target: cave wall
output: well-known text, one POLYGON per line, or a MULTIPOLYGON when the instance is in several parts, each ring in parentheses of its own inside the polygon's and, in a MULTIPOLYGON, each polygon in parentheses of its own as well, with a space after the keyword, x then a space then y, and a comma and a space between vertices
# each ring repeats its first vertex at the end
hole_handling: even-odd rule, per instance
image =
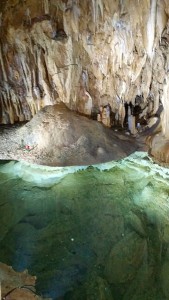
POLYGON ((0 11, 0 123, 13 123, 17 121, 30 120, 35 113, 43 106, 60 102, 64 102, 71 109, 90 115, 92 109, 109 102, 114 112, 118 111, 120 118, 122 105, 125 101, 135 103, 136 97, 144 110, 143 114, 154 115, 162 102, 164 109, 162 116, 163 133, 167 135, 169 125, 168 110, 169 82, 169 4, 167 0, 88 0, 84 1, 76 0, 2 0, 0 11))

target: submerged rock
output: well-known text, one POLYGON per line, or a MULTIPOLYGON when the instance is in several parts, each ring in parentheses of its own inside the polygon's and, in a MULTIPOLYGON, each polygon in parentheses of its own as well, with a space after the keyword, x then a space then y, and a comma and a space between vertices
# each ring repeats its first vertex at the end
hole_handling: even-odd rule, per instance
POLYGON ((22 169, 29 167, 19 162, 13 164, 4 162, 0 169, 0 223, 1 227, 0 260, 19 271, 28 269, 29 273, 37 276, 37 282, 36 289, 38 293, 53 299, 77 300, 96 299, 117 300, 121 299, 126 300, 168 300, 168 280, 169 276, 168 257, 168 242, 169 186, 168 182, 169 174, 166 169, 152 163, 145 154, 136 153, 119 162, 113 162, 86 168, 67 167, 63 168, 52 168, 38 165, 38 173, 35 172, 36 168, 29 166, 31 174, 36 173, 29 183, 22 169), (53 173, 56 173, 50 186, 46 186, 45 176, 48 180, 53 173), (63 176, 61 170, 69 170, 63 176), (35 181, 36 177, 40 181, 40 185, 35 181), (22 166, 17 170, 16 165, 22 166), (141 173, 141 177, 136 176, 141 173))
POLYGON ((127 217, 126 220, 129 226, 131 226, 132 229, 138 234, 142 237, 145 237, 146 235, 145 231, 143 227, 143 225, 140 219, 137 215, 132 212, 130 212, 127 217))
POLYGON ((108 257, 105 269, 105 275, 108 280, 109 283, 117 284, 130 282, 135 276, 139 268, 143 263, 145 258, 147 254, 147 244, 145 239, 140 238, 135 232, 129 234, 125 237, 118 243, 114 246, 110 253, 109 257, 108 257))
POLYGON ((108 284, 105 279, 104 279, 100 277, 95 277, 93 278, 89 278, 91 279, 89 284, 87 286, 87 300, 95 300, 93 299, 102 300, 112 300, 114 299, 112 295, 111 290, 108 284))

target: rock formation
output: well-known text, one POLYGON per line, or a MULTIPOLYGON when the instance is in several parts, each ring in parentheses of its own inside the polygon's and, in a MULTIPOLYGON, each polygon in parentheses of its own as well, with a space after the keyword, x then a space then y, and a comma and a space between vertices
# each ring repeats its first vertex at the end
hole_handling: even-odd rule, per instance
POLYGON ((107 0, 88 0, 84 1, 74 0, 36 0, 9 0, 2 2, 0 9, 0 108, 0 123, 4 124, 31 119, 39 109, 47 105, 63 102, 72 110, 88 115, 99 106, 109 102, 114 113, 117 113, 118 119, 122 120, 122 103, 139 104, 142 109, 142 117, 147 119, 156 114, 160 104, 164 107, 161 116, 162 134, 168 138, 169 132, 168 104, 169 90, 169 52, 168 48, 169 38, 169 5, 167 0, 144 0, 140 1, 122 0, 111 1, 107 0))
POLYGON ((6 159, 21 160, 42 165, 54 166, 85 165, 94 164, 113 160, 122 159, 138 149, 138 143, 136 143, 133 137, 126 136, 122 133, 117 134, 110 129, 106 128, 97 122, 71 111, 62 103, 45 107, 35 115, 33 119, 24 126, 16 128, 12 135, 5 135, 6 131, 0 132, 1 138, 0 159, 6 159))
MULTIPOLYGON (((1 283, 0 288, 0 298, 8 300, 12 299, 15 300, 27 300, 25 299, 34 300, 41 300, 44 299, 36 294, 35 285, 36 277, 34 276, 30 276, 26 270, 23 272, 16 272, 10 267, 2 263, 0 263, 0 279, 1 283)), ((49 298, 45 298, 46 300, 50 300, 49 298)))

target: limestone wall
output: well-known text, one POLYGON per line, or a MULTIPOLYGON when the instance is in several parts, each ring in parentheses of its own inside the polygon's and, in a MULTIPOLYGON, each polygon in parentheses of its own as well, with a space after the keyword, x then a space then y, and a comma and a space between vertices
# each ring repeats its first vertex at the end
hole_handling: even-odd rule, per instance
POLYGON ((139 99, 142 107, 148 104, 149 115, 153 115, 157 110, 161 101, 165 110, 163 114, 163 132, 167 134, 168 123, 167 118, 169 90, 168 86, 169 78, 169 52, 168 48, 169 38, 169 5, 167 0, 144 0, 140 1, 124 0, 88 0, 84 1, 76 0, 10 0, 2 2, 0 10, 0 123, 12 123, 16 121, 29 120, 41 107, 63 101, 70 108, 85 114, 90 114, 93 107, 110 103, 114 112, 120 111, 121 103, 125 101, 135 103, 135 98, 139 99))

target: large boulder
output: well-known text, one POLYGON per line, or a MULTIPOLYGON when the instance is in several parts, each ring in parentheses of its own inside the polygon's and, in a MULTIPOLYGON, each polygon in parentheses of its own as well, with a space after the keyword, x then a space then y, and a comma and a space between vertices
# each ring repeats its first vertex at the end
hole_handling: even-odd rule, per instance
MULTIPOLYGON (((10 159, 24 160, 43 165, 55 166, 78 165, 85 165, 121 159, 135 151, 137 148, 134 138, 123 135, 118 136, 110 129, 105 127, 98 122, 71 111, 63 104, 59 104, 52 106, 48 106, 44 108, 35 115, 33 119, 20 129, 18 129, 13 139, 14 142, 10 159)), ((3 142, 4 146, 2 152, 7 153, 6 148, 10 149, 10 144, 7 139, 3 142)))

